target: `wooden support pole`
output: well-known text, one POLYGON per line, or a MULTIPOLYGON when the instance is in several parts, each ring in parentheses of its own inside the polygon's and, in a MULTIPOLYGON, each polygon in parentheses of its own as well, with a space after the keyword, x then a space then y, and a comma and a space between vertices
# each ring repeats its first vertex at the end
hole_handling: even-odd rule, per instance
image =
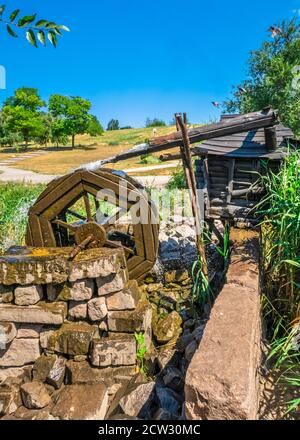
POLYGON ((268 151, 273 151, 277 150, 278 146, 277 141, 276 128, 274 125, 273 127, 265 128, 264 131, 265 135, 265 139, 266 147, 268 151))
POLYGON ((200 208, 197 191, 197 186, 196 181, 191 154, 190 147, 190 143, 187 128, 182 119, 181 115, 176 114, 175 118, 179 127, 181 131, 183 142, 180 147, 185 175, 190 195, 193 214, 195 219, 196 227, 196 241, 197 247, 201 261, 202 265, 202 270, 203 274, 207 279, 208 275, 208 270, 206 257, 205 250, 205 244, 203 238, 201 221, 202 223, 200 208))

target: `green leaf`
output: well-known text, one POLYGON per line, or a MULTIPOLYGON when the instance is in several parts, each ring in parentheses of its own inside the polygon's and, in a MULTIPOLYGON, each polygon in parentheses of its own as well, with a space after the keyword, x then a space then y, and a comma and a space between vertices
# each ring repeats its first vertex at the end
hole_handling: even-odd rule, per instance
POLYGON ((0 16, 2 16, 4 11, 6 7, 6 5, 2 5, 1 7, 0 5, 0 16))
POLYGON ((23 27, 28 25, 32 23, 35 19, 37 14, 36 14, 29 16, 25 16, 21 19, 18 21, 18 25, 19 27, 23 27))
POLYGON ((35 25, 37 27, 45 27, 48 23, 48 21, 43 19, 42 19, 38 21, 37 21, 35 25))
POLYGON ((55 48, 57 45, 57 37, 55 32, 51 30, 51 31, 48 32, 48 38, 51 43, 55 48))
POLYGON ((55 28, 54 31, 57 35, 62 36, 62 35, 61 31, 57 28, 55 28))
POLYGON ((46 46, 46 39, 45 34, 43 30, 40 30, 37 35, 38 40, 39 40, 42 45, 46 46))
POLYGON ((49 22, 44 26, 48 29, 53 29, 57 27, 57 24, 54 22, 49 22))
POLYGON ((17 38, 18 36, 13 30, 11 27, 12 26, 7 25, 7 30, 10 36, 11 35, 13 37, 17 38))
POLYGON ((20 9, 17 9, 13 11, 10 16, 10 21, 13 22, 16 18, 19 13, 20 13, 20 9))
POLYGON ((37 43, 36 38, 34 33, 31 29, 26 32, 26 37, 30 44, 31 44, 36 47, 37 47, 37 43))
POLYGON ((57 28, 63 30, 67 32, 70 32, 70 30, 67 26, 63 25, 58 25, 57 28))

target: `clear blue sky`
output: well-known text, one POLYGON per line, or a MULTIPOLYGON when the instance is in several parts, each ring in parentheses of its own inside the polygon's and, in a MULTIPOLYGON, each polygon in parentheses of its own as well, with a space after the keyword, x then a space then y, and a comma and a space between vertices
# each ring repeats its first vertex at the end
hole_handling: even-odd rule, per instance
POLYGON ((1 28, 0 38, 1 50, 0 64, 7 68, 7 91, 0 90, 0 102, 20 86, 37 87, 45 100, 52 93, 79 95, 90 99, 93 104, 93 111, 105 125, 110 118, 118 118, 123 125, 143 126, 147 116, 164 118, 169 123, 174 112, 186 110, 192 123, 218 118, 219 111, 211 106, 211 100, 221 101, 229 96, 232 85, 244 78, 249 51, 258 47, 263 39, 268 37, 267 28, 279 20, 299 14, 300 0, 254 0, 245 2, 240 0, 217 0, 211 1, 189 0, 85 0, 50 0, 41 2, 37 0, 6 0, 11 8, 21 7, 26 14, 37 11, 40 18, 53 19, 70 27, 72 31, 61 39, 56 50, 52 47, 35 49, 23 39, 12 39, 5 35, 5 30, 1 28))

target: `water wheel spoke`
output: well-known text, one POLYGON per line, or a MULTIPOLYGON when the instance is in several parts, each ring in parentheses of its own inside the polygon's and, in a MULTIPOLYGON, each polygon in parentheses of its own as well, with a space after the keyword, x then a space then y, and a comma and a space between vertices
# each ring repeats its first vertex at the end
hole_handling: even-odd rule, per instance
POLYGON ((58 220, 54 220, 53 223, 58 224, 56 225, 62 226, 62 227, 71 231, 74 232, 76 231, 76 226, 69 224, 66 222, 62 220, 56 219, 58 220))
POLYGON ((91 207, 88 195, 88 193, 85 193, 83 196, 85 207, 86 212, 87 216, 86 218, 88 222, 90 222, 94 221, 93 215, 92 214, 91 207))
POLYGON ((106 243, 106 245, 110 246, 114 248, 121 248, 123 249, 130 254, 134 255, 135 254, 133 250, 125 246, 120 242, 109 240, 107 238, 106 243))
POLYGON ((67 209, 66 212, 67 213, 70 215, 72 215, 72 216, 84 221, 86 221, 86 218, 80 214, 79 214, 76 212, 70 209, 67 209))

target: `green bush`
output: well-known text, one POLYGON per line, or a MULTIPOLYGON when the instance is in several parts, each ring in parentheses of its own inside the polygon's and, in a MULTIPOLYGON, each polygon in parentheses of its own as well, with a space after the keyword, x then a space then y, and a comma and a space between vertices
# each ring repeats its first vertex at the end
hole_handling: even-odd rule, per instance
POLYGON ((149 154, 143 154, 145 155, 141 155, 141 158, 140 163, 143 164, 149 164, 149 165, 153 164, 157 164, 161 163, 161 160, 159 158, 149 154))

